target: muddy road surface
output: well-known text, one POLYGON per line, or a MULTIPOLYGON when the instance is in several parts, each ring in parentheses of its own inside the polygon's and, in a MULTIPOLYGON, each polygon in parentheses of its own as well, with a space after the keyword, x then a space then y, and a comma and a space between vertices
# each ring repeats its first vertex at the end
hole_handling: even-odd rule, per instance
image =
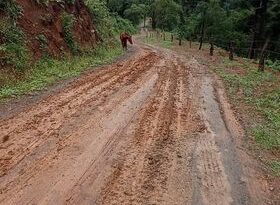
POLYGON ((172 51, 143 44, 137 43, 132 54, 128 58, 88 73, 75 80, 63 88, 18 112, 0 119, 0 134, 1 138, 0 157, 0 204, 114 204, 119 205, 142 204, 146 205, 153 204, 193 204, 197 205, 258 204, 265 201, 256 181, 252 179, 249 168, 245 166, 246 156, 239 151, 237 139, 242 133, 224 97, 222 88, 215 86, 216 81, 212 74, 193 57, 176 53, 172 51))

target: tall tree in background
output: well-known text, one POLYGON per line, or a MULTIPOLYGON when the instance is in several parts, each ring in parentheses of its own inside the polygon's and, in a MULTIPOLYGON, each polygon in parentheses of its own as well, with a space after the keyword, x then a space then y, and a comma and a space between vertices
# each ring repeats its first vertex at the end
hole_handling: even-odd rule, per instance
POLYGON ((180 21, 180 14, 182 13, 182 9, 181 6, 174 1, 172 0, 156 0, 153 5, 155 14, 156 22, 156 26, 159 28, 170 31, 174 30, 178 25, 180 21))
POLYGON ((130 7, 124 11, 124 17, 128 19, 136 26, 140 24, 140 23, 143 19, 146 14, 145 13, 145 5, 141 4, 132 4, 131 7, 130 7))
MULTIPOLYGON (((263 19, 261 19, 262 32, 263 34, 262 38, 264 39, 264 43, 262 44, 260 56, 259 65, 259 71, 264 71, 264 64, 265 59, 266 51, 271 40, 275 41, 279 40, 280 32, 279 34, 280 28, 280 20, 279 22, 280 16, 280 1, 276 0, 271 4, 269 5, 265 4, 264 7, 265 15, 263 15, 263 19)), ((263 3, 268 3, 266 2, 265 2, 263 3)))
POLYGON ((255 9, 254 22, 253 36, 251 45, 249 51, 248 57, 251 59, 255 57, 255 50, 257 47, 257 41, 261 41, 262 39, 261 37, 263 33, 264 27, 264 23, 267 10, 267 6, 268 0, 260 0, 260 6, 255 9))

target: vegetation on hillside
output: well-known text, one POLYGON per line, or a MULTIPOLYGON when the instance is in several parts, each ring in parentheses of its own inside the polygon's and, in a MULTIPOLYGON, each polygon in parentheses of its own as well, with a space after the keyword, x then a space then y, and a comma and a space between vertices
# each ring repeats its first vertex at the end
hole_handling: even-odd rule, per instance
MULTIPOLYGON (((125 31, 135 33, 136 29, 130 21, 121 17, 115 13, 111 13, 107 7, 105 1, 101 0, 84 0, 93 22, 97 33, 99 42, 92 48, 83 49, 75 39, 74 34, 74 26, 77 20, 75 14, 66 10, 60 15, 63 32, 63 38, 72 55, 66 55, 65 50, 61 50, 61 55, 59 59, 53 57, 48 53, 49 39, 43 33, 33 38, 28 37, 17 21, 25 15, 23 8, 14 0, 0 1, 0 95, 0 99, 27 93, 34 90, 41 89, 59 79, 77 75, 78 74, 89 67, 110 61, 118 56, 122 53, 118 40, 116 37, 120 32, 125 31), (30 41, 38 41, 40 45, 40 49, 43 55, 40 60, 34 61, 28 45, 33 43, 30 41)), ((34 0, 36 6, 47 8, 51 3, 57 3, 62 9, 66 4, 74 5, 75 0, 34 0)), ((52 17, 47 14, 41 18, 48 23, 53 21, 52 17)))

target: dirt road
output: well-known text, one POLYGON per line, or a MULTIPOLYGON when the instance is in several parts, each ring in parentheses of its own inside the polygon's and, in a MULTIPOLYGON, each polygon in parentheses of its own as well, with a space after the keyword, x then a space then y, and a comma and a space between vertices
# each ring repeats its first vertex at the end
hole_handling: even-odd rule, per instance
POLYGON ((207 204, 211 205, 216 204, 256 204, 263 199, 245 166, 246 158, 239 159, 244 155, 238 151, 238 138, 242 133, 224 97, 222 88, 214 86, 215 78, 191 56, 184 56, 168 50, 139 43, 135 45, 133 54, 126 59, 112 65, 98 69, 81 77, 62 89, 42 99, 23 110, 8 117, 3 117, 0 121, 0 134, 2 138, 0 150, 0 204, 114 204, 118 205, 129 204, 207 204))

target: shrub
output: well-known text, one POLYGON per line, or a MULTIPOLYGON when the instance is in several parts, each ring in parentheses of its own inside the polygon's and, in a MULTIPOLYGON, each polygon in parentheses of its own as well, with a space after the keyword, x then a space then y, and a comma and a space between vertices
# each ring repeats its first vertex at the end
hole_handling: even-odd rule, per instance
POLYGON ((18 4, 17 5, 15 0, 5 0, 0 2, 0 10, 2 10, 7 14, 11 21, 15 22, 18 17, 22 14, 22 9, 18 4))
POLYGON ((70 4, 74 4, 75 2, 75 0, 65 0, 65 3, 70 4))
POLYGON ((64 12, 62 15, 62 25, 64 34, 64 38, 66 43, 70 49, 73 54, 77 54, 79 49, 78 50, 78 46, 74 39, 73 32, 73 27, 75 22, 75 18, 74 15, 64 12))
POLYGON ((26 49, 25 37, 24 33, 17 27, 13 25, 10 25, 4 32, 5 39, 5 43, 4 44, 0 46, 1 50, 3 51, 5 55, 4 60, 6 64, 13 66, 18 70, 22 70, 28 65, 29 57, 27 47, 26 49))
POLYGON ((122 31, 126 31, 130 33, 135 33, 136 31, 135 27, 134 27, 130 21, 122 18, 120 16, 111 14, 103 1, 99 0, 85 0, 86 5, 89 9, 95 24, 98 33, 102 39, 103 40, 108 39, 113 37, 117 34, 122 31))
POLYGON ((42 51, 43 55, 46 55, 47 53, 48 44, 48 40, 44 34, 41 34, 39 35, 35 38, 39 41, 40 45, 40 50, 42 51))
POLYGON ((266 61, 266 65, 271 68, 275 70, 280 71, 280 60, 277 60, 273 61, 269 59, 269 60, 266 61))

